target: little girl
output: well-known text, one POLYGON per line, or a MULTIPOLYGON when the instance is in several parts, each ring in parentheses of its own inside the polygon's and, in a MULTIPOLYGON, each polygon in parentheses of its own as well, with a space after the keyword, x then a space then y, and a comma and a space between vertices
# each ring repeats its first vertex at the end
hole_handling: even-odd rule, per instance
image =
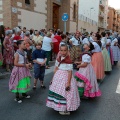
POLYGON ((22 96, 26 98, 30 98, 30 96, 25 93, 28 92, 30 89, 30 79, 31 75, 29 69, 30 67, 31 69, 31 63, 28 63, 26 57, 27 55, 25 51, 24 53, 24 49, 26 49, 24 40, 19 40, 17 43, 17 44, 19 48, 16 52, 15 55, 14 63, 14 67, 12 71, 9 83, 9 90, 14 93, 16 94, 16 98, 15 101, 18 101, 16 102, 21 103, 22 101, 19 96, 19 93, 22 93, 22 96))
POLYGON ((90 45, 86 44, 84 44, 84 47, 83 45, 85 51, 82 56, 82 62, 77 62, 78 66, 77 64, 77 68, 79 68, 79 71, 75 73, 75 77, 78 83, 79 88, 78 88, 80 95, 80 96, 84 97, 88 97, 92 98, 96 97, 101 96, 101 93, 98 87, 96 76, 93 68, 91 64, 91 55, 89 51, 93 50, 94 48, 94 47, 90 42, 90 45))
POLYGON ((73 78, 72 73, 73 67, 72 62, 69 55, 68 54, 68 49, 67 45, 63 44, 60 47, 60 55, 57 59, 55 65, 55 69, 53 79, 50 86, 49 90, 49 94, 48 96, 46 105, 51 108, 52 108, 57 111, 62 115, 70 115, 70 111, 74 111, 77 110, 80 105, 80 100, 77 85, 76 80, 73 78))

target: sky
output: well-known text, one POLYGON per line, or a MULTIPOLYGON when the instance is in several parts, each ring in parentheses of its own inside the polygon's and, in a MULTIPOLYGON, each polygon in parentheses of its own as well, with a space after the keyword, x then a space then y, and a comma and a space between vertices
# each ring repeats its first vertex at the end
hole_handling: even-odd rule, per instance
POLYGON ((108 0, 108 2, 109 6, 110 6, 116 9, 120 9, 120 0, 108 0))

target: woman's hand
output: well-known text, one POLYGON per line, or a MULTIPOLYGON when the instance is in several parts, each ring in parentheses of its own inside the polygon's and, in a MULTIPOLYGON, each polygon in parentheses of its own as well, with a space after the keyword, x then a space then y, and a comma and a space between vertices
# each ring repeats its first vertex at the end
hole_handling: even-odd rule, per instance
POLYGON ((82 65, 77 65, 77 68, 80 68, 81 66, 82 65))

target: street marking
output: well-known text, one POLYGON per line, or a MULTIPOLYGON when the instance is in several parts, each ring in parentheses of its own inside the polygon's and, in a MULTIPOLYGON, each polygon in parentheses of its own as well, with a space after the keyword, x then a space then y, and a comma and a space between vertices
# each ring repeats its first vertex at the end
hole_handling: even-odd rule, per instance
POLYGON ((120 78, 117 86, 116 93, 120 94, 120 78))

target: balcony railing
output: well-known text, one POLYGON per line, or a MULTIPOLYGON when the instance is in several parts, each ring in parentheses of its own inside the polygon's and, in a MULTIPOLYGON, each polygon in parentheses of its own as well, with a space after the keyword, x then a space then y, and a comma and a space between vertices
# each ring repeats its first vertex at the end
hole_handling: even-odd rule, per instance
POLYGON ((100 18, 104 18, 104 13, 102 12, 100 12, 99 15, 100 18))

